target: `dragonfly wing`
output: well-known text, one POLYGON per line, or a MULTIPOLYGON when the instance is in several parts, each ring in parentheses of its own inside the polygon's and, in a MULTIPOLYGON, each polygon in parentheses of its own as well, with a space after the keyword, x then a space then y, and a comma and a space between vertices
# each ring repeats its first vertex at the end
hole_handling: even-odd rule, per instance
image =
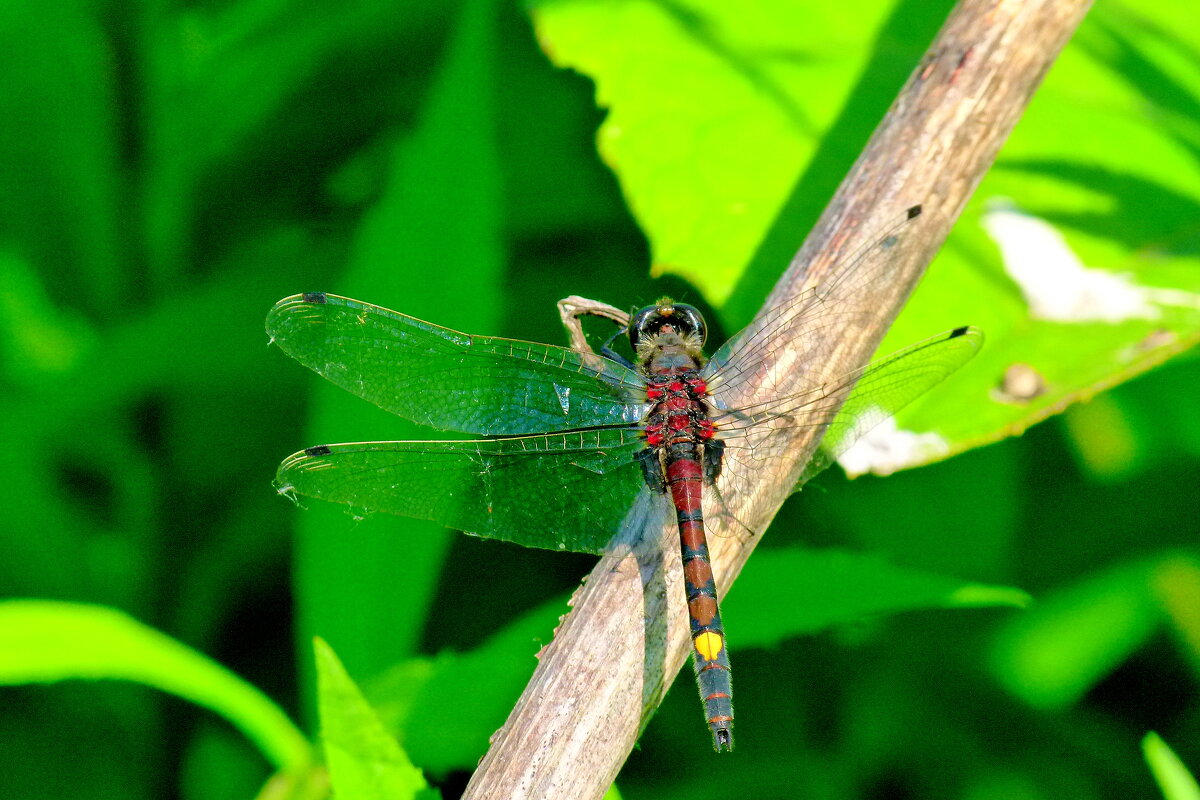
POLYGON ((803 472, 795 490, 828 466, 863 436, 943 380, 973 357, 982 345, 984 335, 977 329, 966 327, 950 331, 903 349, 833 381, 802 393, 731 411, 719 411, 712 416, 720 437, 726 441, 726 457, 747 462, 752 475, 764 459, 777 456, 771 449, 771 433, 784 428, 813 427, 825 430, 819 449, 803 472))
POLYGON ((645 445, 635 429, 612 429, 471 441, 412 441, 341 444, 312 447, 288 457, 280 465, 275 483, 280 492, 345 504, 356 512, 379 511, 430 520, 473 534, 540 548, 602 553, 645 485, 633 454, 645 445))
POLYGON ((876 315, 875 308, 862 300, 885 272, 909 237, 920 214, 920 206, 915 206, 891 222, 865 246, 848 257, 846 267, 831 274, 821 283, 807 289, 790 301, 775 306, 761 313, 753 324, 734 336, 713 354, 705 366, 703 375, 711 389, 729 392, 749 382, 759 385, 771 385, 777 369, 774 353, 785 348, 793 355, 791 362, 806 371, 812 385, 816 386, 836 377, 822 372, 841 339, 842 331, 876 315))
POLYGON ((556 346, 461 333, 373 305, 329 294, 310 293, 282 299, 270 311, 266 324, 268 334, 286 353, 336 384, 386 410, 416 422, 438 428, 485 435, 512 435, 638 422, 646 413, 644 380, 634 371, 609 359, 556 346))

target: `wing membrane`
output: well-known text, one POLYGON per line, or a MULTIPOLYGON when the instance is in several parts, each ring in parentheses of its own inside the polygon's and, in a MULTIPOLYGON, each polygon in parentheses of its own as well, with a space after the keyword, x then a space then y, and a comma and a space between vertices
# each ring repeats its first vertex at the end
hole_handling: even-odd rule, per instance
POLYGON ((875 310, 860 300, 887 269, 910 234, 920 213, 920 207, 913 207, 892 222, 867 245, 850 255, 846 267, 832 274, 823 282, 802 292, 792 300, 767 309, 753 324, 734 336, 713 354, 703 370, 710 387, 728 392, 750 381, 771 384, 773 374, 764 367, 774 362, 768 355, 785 346, 796 352, 795 363, 803 366, 814 388, 835 377, 821 372, 845 331, 876 315, 875 310), (804 319, 803 332, 798 338, 794 332, 804 319))
POLYGON ((341 444, 312 447, 286 458, 279 467, 275 483, 281 493, 292 493, 347 505, 363 512, 379 511, 430 520, 473 534, 540 548, 602 553, 645 485, 633 454, 645 445, 635 429, 609 429, 569 433, 470 441, 412 441, 341 444))
POLYGON ((272 308, 265 323, 269 336, 289 355, 336 384, 392 413, 435 428, 485 435, 510 435, 634 423, 645 414, 644 381, 637 373, 609 359, 549 345, 461 333, 373 305, 321 292, 287 297, 272 308))
POLYGON ((819 450, 804 470, 796 490, 829 465, 864 435, 939 383, 973 357, 982 345, 984 335, 975 328, 959 328, 908 347, 835 380, 802 393, 735 410, 716 412, 713 417, 721 439, 727 442, 727 457, 748 462, 753 475, 755 464, 779 454, 772 450, 772 432, 787 428, 812 427, 825 429, 819 450))

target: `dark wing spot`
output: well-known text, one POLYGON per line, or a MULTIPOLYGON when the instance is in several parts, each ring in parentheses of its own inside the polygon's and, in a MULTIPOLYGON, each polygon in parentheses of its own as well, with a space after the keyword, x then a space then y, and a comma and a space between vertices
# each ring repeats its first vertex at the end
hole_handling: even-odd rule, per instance
POLYGON ((322 292, 305 292, 302 296, 304 302, 312 304, 325 304, 327 301, 326 294, 322 292))
POLYGON ((955 329, 951 332, 948 338, 953 339, 961 336, 966 334, 968 330, 968 326, 963 326, 955 329))
POLYGON ((328 456, 333 452, 329 446, 321 445, 307 448, 303 451, 307 456, 315 457, 328 456))
POLYGON ((922 205, 914 205, 907 210, 907 218, 910 220, 915 218, 922 213, 922 205))

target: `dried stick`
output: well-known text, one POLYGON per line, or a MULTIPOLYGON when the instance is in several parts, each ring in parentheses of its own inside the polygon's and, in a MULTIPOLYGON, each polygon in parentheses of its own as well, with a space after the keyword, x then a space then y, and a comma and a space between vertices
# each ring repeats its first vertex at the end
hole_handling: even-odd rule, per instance
MULTIPOLYGON (((868 359, 1016 122, 1041 79, 1086 12, 1088 0, 963 0, 952 14, 766 303, 769 309, 839 268, 844 258, 864 245, 866 236, 916 202, 923 205, 922 222, 864 306, 873 312, 871 323, 837 333, 838 346, 828 367, 831 373, 850 372, 868 359)), ((545 651, 529 684, 463 795, 470 800, 528 798, 600 798, 615 778, 644 725, 688 655, 690 645, 673 522, 665 503, 647 504, 629 515, 625 540, 655 543, 643 552, 602 560, 574 599, 574 607, 545 651)), ((736 514, 754 530, 764 531, 791 489, 801 466, 818 445, 811 432, 796 430, 772 475, 757 475, 755 496, 727 498, 736 514)), ((714 567, 721 592, 726 592, 759 538, 730 535, 710 537, 714 567)))

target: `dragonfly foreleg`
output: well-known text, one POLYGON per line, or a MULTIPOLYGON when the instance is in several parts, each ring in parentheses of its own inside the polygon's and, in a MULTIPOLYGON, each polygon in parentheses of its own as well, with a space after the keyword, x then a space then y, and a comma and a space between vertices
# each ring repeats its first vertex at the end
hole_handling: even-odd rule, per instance
POLYGON ((632 369, 636 369, 636 365, 628 359, 613 350, 612 345, 618 338, 627 334, 627 330, 623 327, 613 334, 605 343, 602 347, 600 352, 602 356, 606 357, 632 369))
POLYGON ((571 348, 577 352, 594 354, 582 329, 581 317, 585 315, 598 316, 613 321, 618 327, 618 331, 611 336, 601 348, 600 355, 615 361, 630 368, 634 368, 634 364, 626 358, 616 353, 611 347, 614 341, 627 332, 630 318, 629 314, 611 305, 578 296, 570 296, 559 301, 558 306, 561 320, 567 331, 571 348))

